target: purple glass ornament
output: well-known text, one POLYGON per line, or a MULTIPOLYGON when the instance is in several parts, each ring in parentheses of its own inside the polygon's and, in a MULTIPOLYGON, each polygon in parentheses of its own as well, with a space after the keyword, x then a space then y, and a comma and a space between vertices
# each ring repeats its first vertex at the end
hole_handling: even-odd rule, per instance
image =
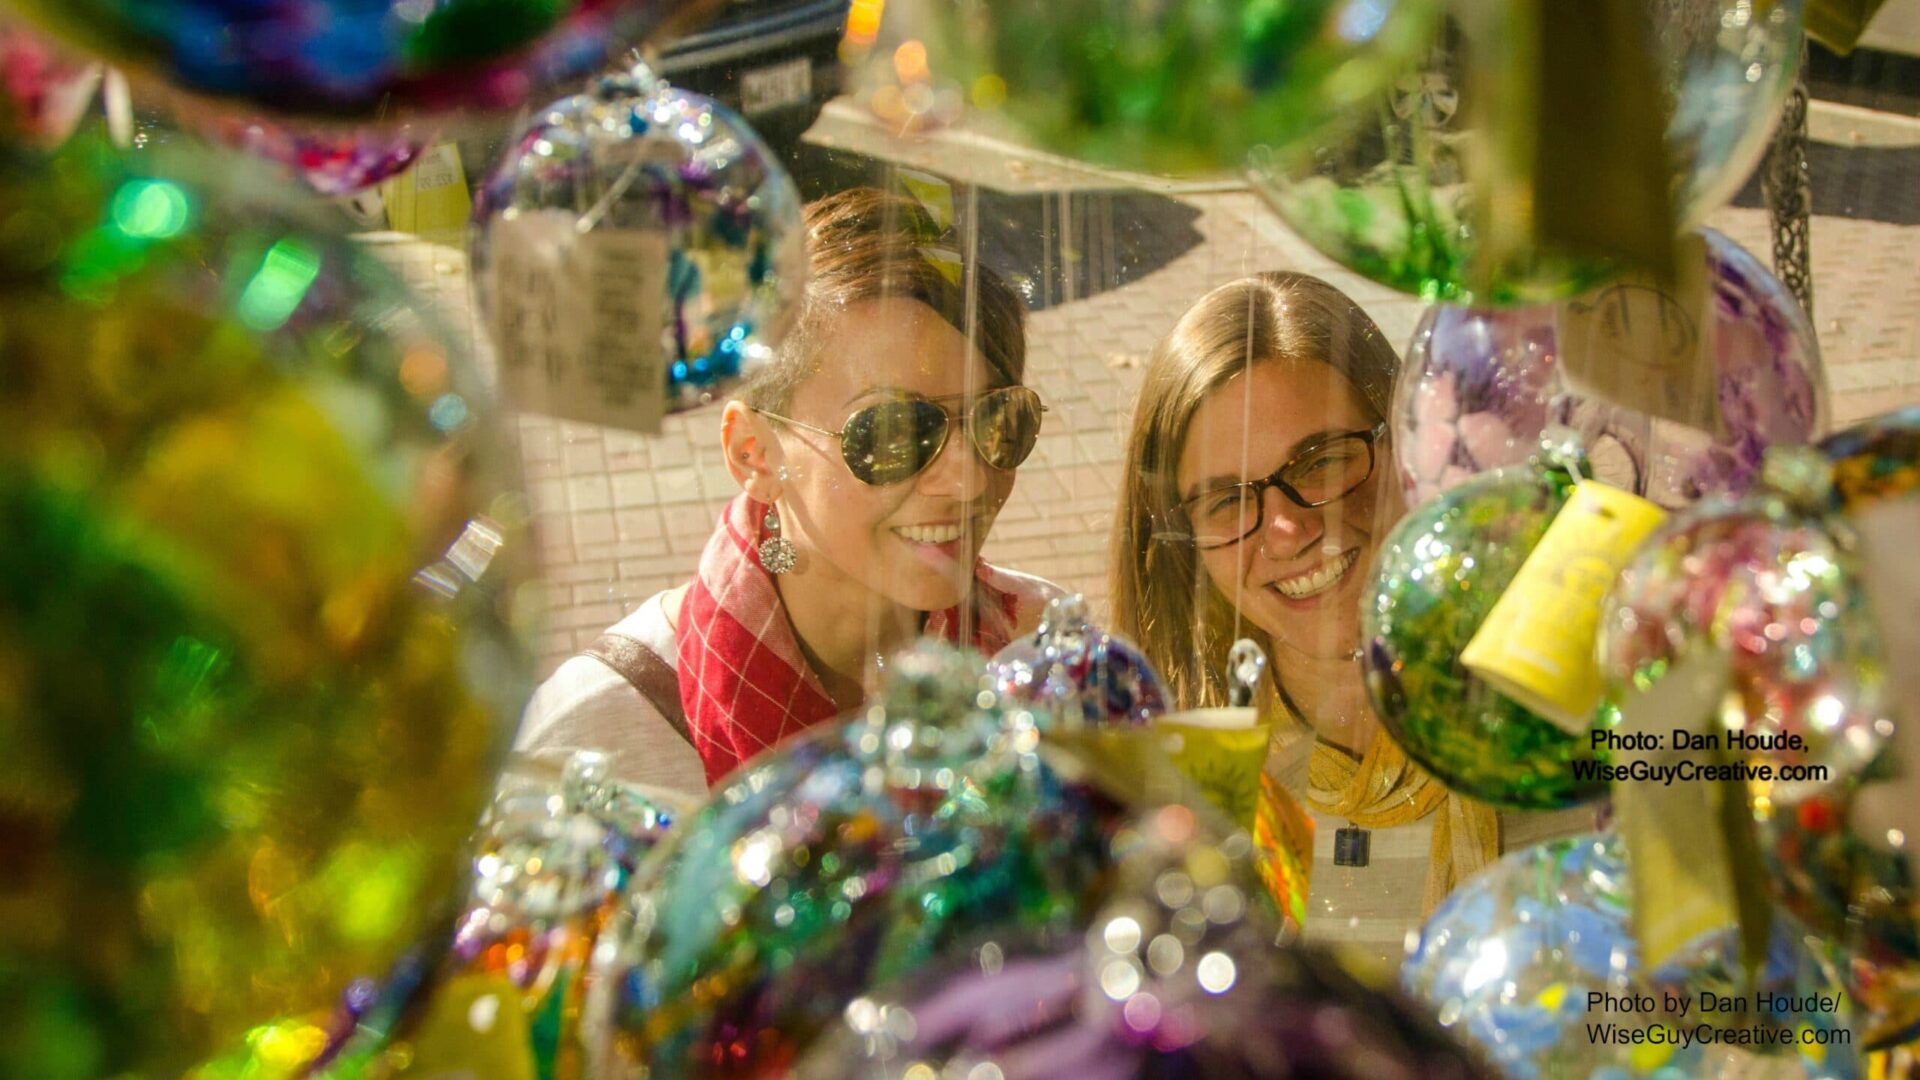
POLYGON ((1169 709, 1172 696, 1151 664, 1132 642, 1109 634, 1091 622, 1083 596, 1076 594, 1051 600, 1034 635, 1008 644, 988 665, 1003 701, 1031 706, 1062 727, 1146 724, 1169 709))
POLYGON ((1789 291, 1749 253, 1718 232, 1703 228, 1712 289, 1713 318, 1710 349, 1725 432, 1717 436, 1566 391, 1556 357, 1559 310, 1548 305, 1497 310, 1434 306, 1414 334, 1393 407, 1393 429, 1401 480, 1411 502, 1425 501, 1474 474, 1526 460, 1547 423, 1563 423, 1579 432, 1601 477, 1672 508, 1710 493, 1738 495, 1752 485, 1767 445, 1811 440, 1825 423, 1825 378, 1813 329, 1789 291))

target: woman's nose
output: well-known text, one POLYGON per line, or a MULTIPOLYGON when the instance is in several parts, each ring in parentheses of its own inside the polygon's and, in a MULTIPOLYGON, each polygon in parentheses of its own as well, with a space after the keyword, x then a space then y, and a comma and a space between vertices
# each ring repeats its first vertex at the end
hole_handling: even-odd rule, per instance
POLYGON ((1316 508, 1302 507, 1288 497, 1276 487, 1270 485, 1262 494, 1262 530, 1276 540, 1297 540, 1311 535, 1314 518, 1321 512, 1316 508))
POLYGON ((923 494, 954 498, 963 501, 972 501, 983 492, 989 479, 990 469, 979 456, 966 432, 956 426, 935 458, 919 477, 919 490, 923 494))

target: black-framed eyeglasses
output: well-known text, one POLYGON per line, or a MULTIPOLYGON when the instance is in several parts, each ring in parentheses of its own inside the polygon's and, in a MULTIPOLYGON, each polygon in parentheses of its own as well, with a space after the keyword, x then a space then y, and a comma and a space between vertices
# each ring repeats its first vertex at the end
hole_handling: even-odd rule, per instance
POLYGON ((1046 408, 1036 391, 1023 385, 990 390, 975 397, 960 418, 938 399, 906 397, 865 406, 849 416, 837 433, 765 410, 757 410, 770 419, 839 440, 845 465, 856 479, 876 487, 904 482, 928 468, 942 451, 956 422, 964 426, 983 463, 997 470, 1012 470, 1024 462, 1034 449, 1046 408))
POLYGON ((1266 477, 1211 489, 1176 504, 1160 538, 1190 543, 1203 550, 1236 544, 1257 532, 1265 520, 1264 493, 1270 486, 1299 507, 1310 508, 1328 505, 1353 492, 1370 478, 1376 464, 1376 443, 1387 431, 1384 423, 1369 429, 1332 435, 1309 446, 1266 477))

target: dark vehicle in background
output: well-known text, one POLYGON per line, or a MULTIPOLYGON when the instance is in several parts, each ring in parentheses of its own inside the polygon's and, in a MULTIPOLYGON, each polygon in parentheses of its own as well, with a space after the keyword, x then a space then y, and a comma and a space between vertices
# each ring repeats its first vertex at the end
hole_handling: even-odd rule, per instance
POLYGON ((666 44, 652 65, 656 73, 675 86, 713 97, 742 114, 783 159, 789 159, 802 134, 814 123, 824 103, 840 92, 841 70, 838 52, 851 0, 729 0, 722 9, 691 32, 666 44))

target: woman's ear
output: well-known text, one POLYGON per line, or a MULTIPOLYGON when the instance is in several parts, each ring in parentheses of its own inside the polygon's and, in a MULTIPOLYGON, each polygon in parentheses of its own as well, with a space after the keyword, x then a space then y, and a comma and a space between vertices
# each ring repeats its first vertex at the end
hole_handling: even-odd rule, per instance
POLYGON ((771 503, 783 493, 782 478, 785 474, 783 450, 764 417, 740 400, 729 400, 723 411, 721 432, 725 462, 731 476, 750 497, 760 502, 771 503))

